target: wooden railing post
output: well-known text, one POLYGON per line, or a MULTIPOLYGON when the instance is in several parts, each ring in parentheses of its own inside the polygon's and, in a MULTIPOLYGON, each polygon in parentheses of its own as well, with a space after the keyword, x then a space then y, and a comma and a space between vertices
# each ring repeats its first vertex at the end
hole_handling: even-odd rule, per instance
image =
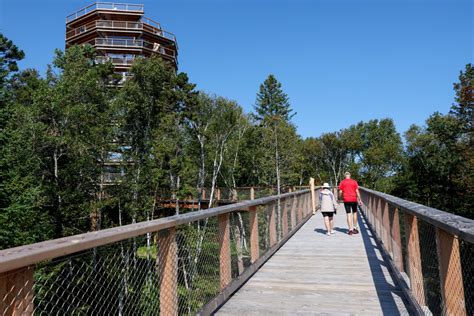
POLYGON ((287 201, 286 199, 282 199, 281 203, 282 207, 282 237, 285 237, 288 233, 288 220, 287 205, 287 201))
POLYGON ((175 233, 175 228, 173 227, 166 230, 159 231, 157 240, 158 246, 158 263, 160 274, 160 315, 178 315, 177 276, 178 278, 177 247, 175 233))
POLYGON ((375 229, 375 200, 373 195, 370 195, 369 201, 370 209, 370 221, 373 228, 375 229))
POLYGON ((388 253, 393 257, 391 238, 390 219, 390 211, 389 204, 385 201, 383 201, 383 228, 384 244, 388 253))
POLYGON ((302 221, 303 217, 303 210, 305 206, 306 198, 306 196, 302 195, 299 196, 299 201, 297 211, 297 216, 296 221, 297 219, 297 225, 302 221))
POLYGON ((202 200, 205 200, 206 198, 206 190, 204 187, 202 190, 202 200))
POLYGON ((399 212, 398 208, 394 208, 394 211, 392 219, 391 229, 392 241, 393 259, 397 268, 400 272, 403 272, 404 270, 403 262, 402 247, 400 231, 400 223, 399 212))
POLYGON ((410 286, 411 290, 420 306, 425 306, 425 297, 423 281, 423 277, 421 263, 421 257, 419 245, 419 236, 418 231, 417 218, 409 213, 405 212, 405 229, 407 236, 407 241, 408 263, 408 267, 411 285, 410 286))
POLYGON ((253 187, 251 187, 250 190, 250 200, 254 200, 255 198, 255 191, 253 187))
POLYGON ((464 293, 462 270, 460 256, 459 241, 457 237, 441 229, 437 228, 436 231, 436 239, 439 264, 439 271, 441 283, 441 287, 444 309, 443 311, 445 315, 466 315, 466 307, 464 293))
POLYGON ((306 215, 310 215, 311 214, 312 216, 313 212, 313 206, 311 192, 308 195, 308 206, 306 215))
POLYGON ((271 210, 269 224, 269 234, 270 246, 272 246, 276 244, 277 240, 276 223, 275 214, 275 204, 273 203, 271 207, 271 210))
POLYGON ((0 274, 0 315, 33 315, 34 309, 34 291, 33 287, 34 283, 34 279, 33 274, 34 270, 32 266, 3 273, 0 274))
POLYGON ((310 178, 310 187, 311 193, 312 209, 312 213, 313 215, 316 214, 316 198, 315 189, 314 178, 310 178))
POLYGON ((221 200, 221 192, 220 188, 217 188, 216 191, 216 198, 218 201, 221 200))
POLYGON ((219 245, 220 277, 220 288, 223 289, 229 284, 232 278, 231 275, 231 264, 230 241, 229 214, 229 212, 224 214, 218 215, 219 233, 219 245))
POLYGON ((297 206, 298 200, 296 196, 293 196, 291 205, 290 216, 291 229, 295 229, 294 228, 296 225, 296 216, 297 206))
POLYGON ((382 235, 382 202, 381 198, 376 198, 376 211, 377 223, 376 230, 379 237, 383 236, 382 235))
POLYGON ((254 263, 259 257, 259 240, 258 219, 257 206, 253 206, 249 207, 249 214, 250 224, 249 222, 250 228, 249 226, 250 232, 250 241, 251 259, 251 263, 254 263))
POLYGON ((237 191, 238 190, 234 189, 232 191, 232 199, 233 201, 237 201, 238 200, 238 196, 237 191))

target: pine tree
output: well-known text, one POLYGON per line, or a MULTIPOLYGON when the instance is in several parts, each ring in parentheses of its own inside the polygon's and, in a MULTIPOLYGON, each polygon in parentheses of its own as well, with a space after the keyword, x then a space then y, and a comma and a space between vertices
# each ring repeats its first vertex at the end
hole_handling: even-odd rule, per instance
POLYGON ((255 116, 258 121, 262 121, 266 118, 274 117, 278 117, 286 121, 290 121, 291 119, 296 113, 292 113, 293 111, 290 107, 289 99, 286 93, 283 92, 281 83, 276 79, 274 75, 270 74, 263 84, 260 85, 259 91, 257 94, 255 109, 255 116))
POLYGON ((459 81, 453 84, 456 97, 455 98, 456 103, 452 105, 450 113, 456 117, 457 119, 461 121, 463 128, 465 132, 473 131, 474 110, 473 112, 474 104, 474 69, 471 64, 467 64, 465 68, 465 72, 461 71, 459 77, 459 81))

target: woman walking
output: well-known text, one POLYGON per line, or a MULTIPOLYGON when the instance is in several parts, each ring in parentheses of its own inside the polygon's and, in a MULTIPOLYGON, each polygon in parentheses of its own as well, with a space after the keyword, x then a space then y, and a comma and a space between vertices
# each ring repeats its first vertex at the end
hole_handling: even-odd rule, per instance
POLYGON ((324 218, 325 225, 327 230, 327 235, 329 236, 335 233, 333 229, 334 227, 333 216, 336 212, 337 208, 337 202, 334 195, 331 191, 328 183, 324 183, 321 191, 319 195, 319 203, 322 214, 324 218))

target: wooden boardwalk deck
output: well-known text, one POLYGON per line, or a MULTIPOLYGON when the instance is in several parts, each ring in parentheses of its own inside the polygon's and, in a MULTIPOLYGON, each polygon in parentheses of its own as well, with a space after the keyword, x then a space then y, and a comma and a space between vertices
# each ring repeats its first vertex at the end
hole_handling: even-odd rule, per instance
POLYGON ((353 236, 348 236, 345 212, 341 207, 335 217, 336 235, 326 236, 322 216, 319 212, 308 221, 297 233, 270 258, 254 276, 218 311, 215 315, 293 315, 297 314, 316 315, 409 315, 401 292, 395 285, 370 232, 363 221, 359 220, 361 233, 353 236))

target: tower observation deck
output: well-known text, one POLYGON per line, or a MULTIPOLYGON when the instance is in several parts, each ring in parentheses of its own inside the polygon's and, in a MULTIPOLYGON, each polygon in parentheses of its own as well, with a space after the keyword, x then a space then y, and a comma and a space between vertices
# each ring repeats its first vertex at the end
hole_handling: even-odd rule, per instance
POLYGON ((97 53, 96 62, 112 62, 116 72, 126 76, 134 60, 139 57, 149 57, 155 54, 160 55, 164 60, 170 62, 176 70, 178 63, 177 59, 178 47, 175 35, 164 30, 158 22, 144 16, 144 5, 104 2, 96 2, 71 14, 66 17, 66 49, 73 45, 89 44, 96 48, 97 53))

